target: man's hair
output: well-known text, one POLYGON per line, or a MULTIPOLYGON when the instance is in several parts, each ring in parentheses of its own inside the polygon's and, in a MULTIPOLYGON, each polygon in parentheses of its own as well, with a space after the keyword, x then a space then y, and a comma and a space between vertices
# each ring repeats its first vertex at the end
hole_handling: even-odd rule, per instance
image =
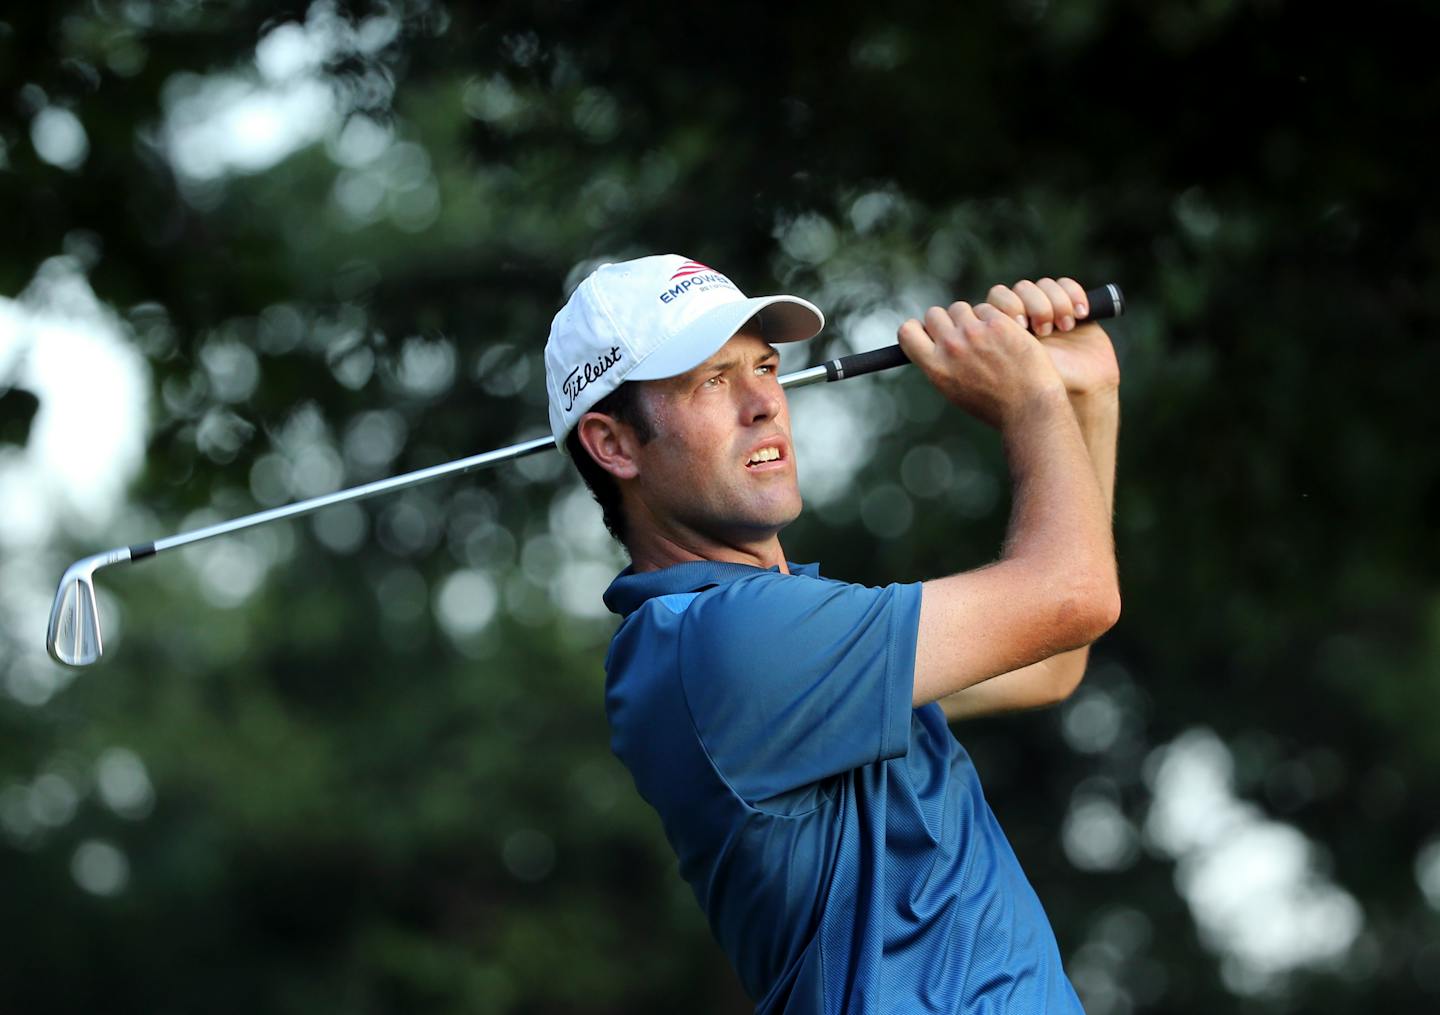
MULTIPOLYGON (((626 545, 626 520, 619 488, 615 478, 595 461, 579 439, 579 425, 566 436, 566 450, 602 511, 604 523, 611 534, 621 545, 626 545)), ((654 428, 644 405, 638 382, 626 381, 590 409, 631 426, 641 444, 647 443, 654 437, 654 428)))

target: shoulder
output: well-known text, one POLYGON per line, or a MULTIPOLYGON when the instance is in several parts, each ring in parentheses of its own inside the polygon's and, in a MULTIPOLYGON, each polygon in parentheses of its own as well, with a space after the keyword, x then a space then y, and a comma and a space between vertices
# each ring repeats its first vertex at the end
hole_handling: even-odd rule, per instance
POLYGON ((785 616, 843 600, 861 587, 812 576, 765 571, 700 592, 686 612, 689 625, 700 623, 711 625, 785 616))
POLYGON ((849 634, 885 625, 897 612, 918 614, 919 584, 874 587, 800 574, 788 575, 766 571, 700 593, 686 609, 681 634, 689 653, 701 653, 718 660, 743 650, 746 658, 754 658, 757 649, 770 656, 803 651, 809 646, 846 639, 849 634))

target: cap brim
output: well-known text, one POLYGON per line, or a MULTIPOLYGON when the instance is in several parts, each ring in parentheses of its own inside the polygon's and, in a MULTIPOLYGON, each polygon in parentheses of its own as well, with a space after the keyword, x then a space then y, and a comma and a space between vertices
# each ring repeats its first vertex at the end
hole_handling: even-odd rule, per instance
POLYGON ((701 364, 717 351, 749 321, 758 316, 762 336, 771 343, 801 341, 814 337, 824 328, 824 316, 816 306, 798 297, 778 295, 763 297, 754 297, 717 307, 703 314, 648 355, 626 375, 626 380, 656 380, 680 375, 701 364))

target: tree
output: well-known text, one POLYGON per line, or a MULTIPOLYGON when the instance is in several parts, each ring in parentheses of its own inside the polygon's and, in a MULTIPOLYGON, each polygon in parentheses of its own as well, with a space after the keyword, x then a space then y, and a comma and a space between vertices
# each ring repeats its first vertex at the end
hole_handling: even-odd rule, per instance
MULTIPOLYGON (((0 889, 12 912, 0 992, 18 1010, 223 1010, 741 1011, 747 1006, 678 877, 656 823, 607 751, 600 662, 611 627, 594 598, 622 561, 559 456, 216 543, 106 582, 124 646, 73 681, 34 659, 44 595, 62 559, 544 433, 540 346, 566 290, 597 260, 672 249, 723 267, 745 288, 813 294, 833 323, 810 356, 883 341, 916 308, 1038 273, 1122 283, 1135 309, 1116 327, 1126 382, 1117 522, 1126 612, 1078 697, 1060 710, 957 728, 1042 899, 1090 1011, 1418 1009, 1439 988, 1434 837, 1437 669, 1434 412, 1421 381, 1440 365, 1425 335, 1434 301, 1435 226, 1414 214, 1424 165, 1400 149, 1437 110, 1436 86, 1410 80, 1435 15, 1386 3, 1344 32, 1286 4, 1129 4, 644 8, 575 3, 279 5, 197 2, 33 5, 5 13, 0 37, 0 211, 11 226, 0 281, 15 328, 0 332, 4 468, 19 470, 55 395, 35 374, 43 317, 108 321, 151 399, 142 466, 119 510, 101 524, 53 490, 37 502, 62 525, 42 541, 8 540, 0 752, 0 889), (1221 830, 1164 811, 1175 783, 1206 789, 1221 830), (1247 881, 1257 861, 1280 857, 1300 882, 1247 881)), ((988 560, 1005 521, 1003 469, 990 436, 942 409, 919 377, 903 372, 796 399, 800 445, 809 510, 785 545, 854 581, 925 577, 988 560)), ((38 484, 54 461, 2 478, 38 484)))

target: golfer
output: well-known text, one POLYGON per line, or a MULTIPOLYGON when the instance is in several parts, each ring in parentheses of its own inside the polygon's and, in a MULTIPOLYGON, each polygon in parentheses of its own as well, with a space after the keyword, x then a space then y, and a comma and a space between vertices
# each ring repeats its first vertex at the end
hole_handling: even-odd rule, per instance
POLYGON ((947 400, 1000 432, 1014 488, 1008 535, 995 564, 937 579, 869 587, 822 577, 817 566, 787 561, 778 534, 801 513, 796 455, 775 345, 818 334, 824 318, 814 305, 793 296, 747 297, 720 271, 668 254, 602 266, 582 282, 555 319, 545 354, 550 416, 555 439, 575 461, 632 561, 604 593, 607 606, 623 618, 607 656, 606 704, 615 752, 660 818, 685 877, 759 1013, 945 1012, 1030 1013, 1081 1012, 1047 917, 985 799, 972 763, 946 721, 1062 701, 1082 678, 1087 646, 1115 623, 1120 609, 1110 523, 1119 371, 1107 334, 1085 319, 1084 290, 1070 278, 995 286, 983 304, 934 307, 898 329, 903 350, 947 400))

